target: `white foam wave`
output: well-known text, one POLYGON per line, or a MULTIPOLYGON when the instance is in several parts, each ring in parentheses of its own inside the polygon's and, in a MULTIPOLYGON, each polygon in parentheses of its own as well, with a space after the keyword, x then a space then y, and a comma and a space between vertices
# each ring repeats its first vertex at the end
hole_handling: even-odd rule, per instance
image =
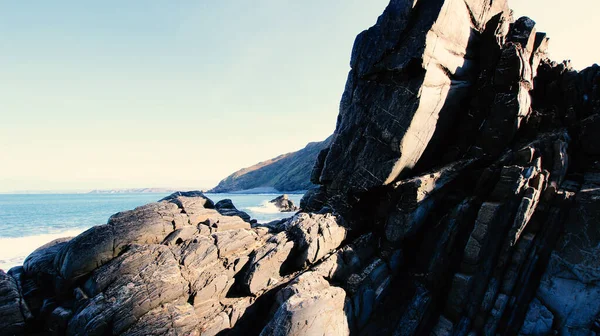
POLYGON ((245 209, 255 213, 264 213, 271 214, 280 213, 280 211, 276 206, 275 204, 265 200, 265 201, 262 202, 260 206, 254 207, 249 207, 245 208, 245 209))
POLYGON ((77 235, 84 231, 84 229, 73 229, 55 233, 44 234, 21 237, 4 237, 0 238, 0 268, 6 271, 15 266, 21 265, 27 256, 39 247, 56 239, 66 237, 72 237, 77 235))

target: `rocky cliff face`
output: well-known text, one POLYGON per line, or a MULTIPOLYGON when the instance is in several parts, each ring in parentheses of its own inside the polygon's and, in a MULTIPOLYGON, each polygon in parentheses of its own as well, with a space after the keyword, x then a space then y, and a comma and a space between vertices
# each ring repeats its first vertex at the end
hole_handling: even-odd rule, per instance
POLYGON ((278 335, 466 335, 470 334, 499 335, 595 335, 600 333, 600 224, 600 138, 600 67, 595 66, 576 73, 567 62, 555 63, 547 59, 548 40, 530 18, 513 18, 505 0, 392 0, 376 25, 358 36, 352 54, 351 69, 331 147, 320 152, 312 173, 312 181, 321 186, 305 194, 300 212, 288 219, 266 225, 252 224, 227 206, 216 206, 199 193, 177 193, 159 202, 112 216, 106 225, 95 227, 73 239, 56 241, 35 251, 22 265, 0 275, 0 330, 7 334, 55 333, 80 335, 245 334, 278 335))
POLYGON ((320 151, 329 146, 331 137, 323 141, 310 143, 304 148, 296 152, 281 155, 277 157, 240 170, 220 181, 218 185, 209 191, 213 193, 223 193, 261 188, 272 188, 279 192, 285 192, 307 190, 315 186, 311 181, 310 177, 313 165, 320 151))

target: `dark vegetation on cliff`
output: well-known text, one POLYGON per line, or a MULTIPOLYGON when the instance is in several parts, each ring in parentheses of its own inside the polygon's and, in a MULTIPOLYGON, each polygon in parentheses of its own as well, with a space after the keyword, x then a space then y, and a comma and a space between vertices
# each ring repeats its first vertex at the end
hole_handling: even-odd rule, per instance
POLYGON ((270 187, 280 192, 289 192, 294 191, 307 190, 315 186, 310 180, 311 172, 318 155, 320 151, 328 147, 331 139, 331 137, 321 142, 314 142, 310 143, 304 148, 298 151, 281 155, 270 160, 261 162, 255 165, 240 170, 220 181, 218 185, 209 191, 213 193, 222 193, 268 187, 270 187))
POLYGON ((496 335, 597 335, 600 331, 600 69, 597 64, 577 73, 567 62, 557 63, 547 59, 548 39, 529 18, 514 18, 505 0, 392 0, 374 27, 358 35, 352 52, 351 68, 331 146, 321 151, 311 172, 311 182, 320 185, 304 195, 300 211, 290 218, 266 224, 255 224, 228 202, 216 205, 200 193, 176 193, 158 202, 113 215, 106 224, 92 228, 75 238, 56 241, 37 250, 20 266, 0 275, 0 330, 7 334, 134 335, 496 335))

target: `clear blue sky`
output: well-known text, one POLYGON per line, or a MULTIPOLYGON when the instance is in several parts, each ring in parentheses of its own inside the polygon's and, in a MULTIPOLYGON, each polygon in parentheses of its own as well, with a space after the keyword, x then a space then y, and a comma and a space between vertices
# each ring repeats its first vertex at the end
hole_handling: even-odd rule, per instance
MULTIPOLYGON (((314 0, 296 1, 274 0, 237 1, 51 1, 40 2, 0 0, 0 192, 15 190, 58 190, 143 187, 210 187, 235 170, 284 153, 302 148, 307 142, 322 140, 333 132, 347 73, 351 47, 356 34, 372 25, 387 4, 387 0, 314 0)), ((552 55, 559 59, 570 56, 579 68, 592 63, 599 54, 596 32, 598 5, 592 0, 572 0, 567 7, 558 1, 521 0, 510 3, 519 15, 530 14, 550 36, 552 55)))

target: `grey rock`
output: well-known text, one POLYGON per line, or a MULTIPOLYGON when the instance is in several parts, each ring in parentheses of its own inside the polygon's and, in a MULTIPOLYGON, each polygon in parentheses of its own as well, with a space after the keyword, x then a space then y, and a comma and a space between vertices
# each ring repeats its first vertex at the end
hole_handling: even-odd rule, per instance
POLYGON ((321 276, 308 272, 302 275, 287 286, 279 297, 283 302, 276 312, 274 317, 264 328, 260 335, 350 335, 347 318, 344 309, 346 296, 343 289, 330 286, 321 276))
POLYGON ((597 201, 599 196, 600 176, 596 171, 585 174, 583 187, 577 195, 575 208, 571 212, 565 227, 565 231, 559 241, 556 249, 552 254, 546 272, 541 281, 538 291, 538 297, 553 313, 559 323, 556 325, 561 333, 572 335, 585 335, 591 328, 600 311, 600 288, 597 284, 600 280, 600 262, 598 258, 600 242, 600 226, 597 225, 600 212, 597 201))
POLYGON ((293 212, 298 210, 299 208, 298 207, 294 205, 293 201, 290 200, 288 195, 284 194, 273 199, 269 202, 273 204, 282 212, 293 212))
POLYGON ((433 336, 448 336, 452 335, 452 331, 454 326, 452 322, 442 315, 440 315, 439 319, 435 326, 433 328, 431 334, 433 336))
POLYGON ((434 120, 452 120, 459 105, 475 81, 471 58, 478 46, 477 35, 481 33, 490 19, 497 14, 508 10, 505 1, 478 2, 438 1, 415 7, 413 2, 393 0, 388 6, 375 25, 358 36, 355 42, 351 59, 351 69, 340 107, 340 113, 335 133, 319 181, 326 186, 330 201, 344 216, 347 209, 358 201, 358 194, 371 188, 391 183, 414 167, 428 147, 439 145, 447 128, 441 127, 436 129, 434 120))
POLYGON ((324 188, 320 187, 314 187, 316 188, 309 189, 303 196, 300 202, 300 207, 303 211, 312 212, 316 212, 322 209, 325 205, 327 201, 327 194, 324 188))
POLYGON ((302 250, 299 260, 300 264, 312 264, 318 261, 331 252, 339 247, 346 238, 348 229, 339 223, 342 220, 331 214, 317 214, 300 213, 292 218, 286 225, 288 231, 294 238, 297 243, 298 248, 302 250))
POLYGON ((395 205, 393 210, 389 212, 385 230, 387 240, 394 243, 416 233, 424 223, 430 210, 435 206, 436 198, 443 191, 445 187, 456 179, 460 173, 472 163, 472 161, 461 161, 442 168, 424 175, 407 180, 400 181, 392 185, 393 189, 391 197, 391 202, 395 205))
MULTIPOLYGON (((61 277, 72 283, 119 255, 129 244, 160 244, 173 230, 183 226, 190 225, 186 216, 173 200, 153 203, 113 215, 105 225, 93 227, 70 241, 56 256, 54 263, 61 277)), ((194 203, 187 199, 181 199, 182 204, 187 204, 189 212, 193 212, 194 207, 199 207, 205 200, 194 203)))
POLYGON ((462 313, 468 299, 469 292, 471 291, 473 284, 473 277, 469 275, 463 274, 456 274, 453 279, 446 306, 444 313, 448 316, 454 320, 458 320, 462 313))
POLYGON ((68 333, 77 335, 103 333, 109 332, 115 334, 123 333, 128 329, 142 316, 152 310, 162 305, 187 295, 189 286, 180 271, 179 263, 169 248, 163 245, 131 246, 128 251, 95 271, 84 287, 86 294, 90 299, 87 304, 75 312, 68 326, 68 333))
POLYGON ((294 245, 293 241, 288 240, 286 232, 282 232, 270 238, 263 246, 262 246, 255 251, 250 258, 248 271, 243 282, 249 294, 256 294, 269 288, 279 282, 282 274, 282 265, 289 257, 294 245))
POLYGON ((509 297, 503 294, 499 294, 495 302, 494 306, 486 322, 484 334, 487 335, 495 335, 501 318, 505 310, 508 303, 509 297))
POLYGON ((27 315, 29 315, 28 308, 23 298, 15 279, 0 270, 0 330, 4 333, 9 334, 20 335, 25 333, 25 326, 27 315))
POLYGON ((199 191, 190 191, 184 192, 180 191, 172 194, 160 200, 159 202, 167 201, 175 204, 179 207, 185 211, 192 211, 195 209, 201 208, 214 209, 215 207, 214 202, 205 196, 203 192, 199 191))
POLYGON ((73 313, 70 309, 67 309, 62 307, 58 307, 53 310, 48 319, 48 330, 54 334, 62 334, 66 333, 68 324, 72 317, 73 313))
POLYGON ((246 222, 251 223, 251 217, 245 212, 238 210, 234 205, 231 199, 223 199, 215 204, 215 208, 221 215, 228 216, 237 216, 241 218, 246 222))
POLYGON ((127 336, 164 335, 182 335, 199 336, 200 332, 197 327, 199 322, 192 307, 186 303, 179 303, 175 302, 165 304, 152 310, 145 314, 130 328, 122 334, 127 336))
POLYGON ((554 319, 554 315, 537 299, 534 299, 531 303, 523 324, 520 331, 519 330, 519 335, 530 335, 535 336, 548 335, 552 334, 552 327, 554 319))
POLYGON ((426 289, 421 286, 418 286, 416 292, 411 300, 408 308, 401 318, 397 325, 397 326, 393 336, 413 335, 417 334, 422 321, 427 314, 431 306, 431 296, 426 289))
POLYGON ((217 335, 223 331, 230 328, 231 324, 229 318, 229 317, 225 312, 219 314, 215 317, 202 328, 201 335, 212 336, 217 335))

